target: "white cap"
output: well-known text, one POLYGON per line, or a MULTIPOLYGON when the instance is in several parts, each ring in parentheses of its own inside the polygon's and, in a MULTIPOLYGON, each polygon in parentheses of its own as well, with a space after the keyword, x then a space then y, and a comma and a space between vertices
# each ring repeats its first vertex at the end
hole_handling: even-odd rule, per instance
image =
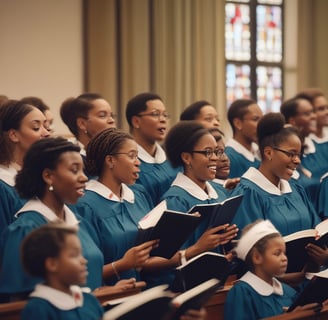
POLYGON ((273 225, 269 220, 263 220, 252 227, 241 237, 235 249, 238 258, 245 260, 247 255, 249 252, 258 241, 268 235, 276 233, 280 233, 279 232, 273 225))

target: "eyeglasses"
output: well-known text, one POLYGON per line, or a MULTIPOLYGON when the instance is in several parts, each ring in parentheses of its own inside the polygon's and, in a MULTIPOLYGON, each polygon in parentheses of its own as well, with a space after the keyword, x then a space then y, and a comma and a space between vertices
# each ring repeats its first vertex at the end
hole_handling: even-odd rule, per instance
POLYGON ((298 158, 299 159, 301 159, 301 153, 299 153, 291 151, 284 150, 277 147, 272 147, 273 149, 281 152, 288 156, 290 159, 294 161, 295 160, 298 158))
POLYGON ((132 150, 128 152, 119 152, 111 154, 112 155, 117 155, 124 154, 128 156, 131 160, 135 160, 138 159, 138 151, 132 150))
POLYGON ((210 158, 214 155, 213 154, 219 158, 220 160, 225 154, 224 150, 217 149, 213 150, 211 149, 207 149, 205 150, 196 150, 189 152, 192 153, 196 153, 203 154, 206 158, 210 158))
POLYGON ((140 117, 145 116, 149 116, 157 120, 160 120, 161 118, 161 117, 165 119, 166 120, 170 119, 170 115, 167 113, 166 112, 162 113, 158 111, 153 111, 149 113, 140 114, 136 115, 140 117))

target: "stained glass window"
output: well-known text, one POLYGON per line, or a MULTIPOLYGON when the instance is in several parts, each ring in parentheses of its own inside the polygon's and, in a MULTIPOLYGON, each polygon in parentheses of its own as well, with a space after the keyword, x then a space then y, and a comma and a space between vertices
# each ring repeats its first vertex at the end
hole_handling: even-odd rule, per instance
POLYGON ((283 96, 283 70, 282 66, 283 62, 283 0, 259 0, 227 1, 225 6, 226 20, 225 37, 226 43, 225 47, 226 65, 226 84, 227 104, 228 108, 234 100, 242 98, 252 98, 256 100, 264 112, 275 111, 279 111, 283 96))

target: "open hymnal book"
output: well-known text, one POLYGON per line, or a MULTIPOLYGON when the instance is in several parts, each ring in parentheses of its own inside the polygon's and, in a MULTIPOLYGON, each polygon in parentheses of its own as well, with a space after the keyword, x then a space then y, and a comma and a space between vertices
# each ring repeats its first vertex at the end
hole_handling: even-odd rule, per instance
POLYGON ((288 258, 288 263, 287 272, 298 272, 302 270, 307 262, 309 257, 308 256, 305 248, 308 243, 313 243, 319 246, 323 247, 327 246, 328 242, 328 219, 318 224, 314 229, 308 229, 296 232, 286 236, 284 238, 286 245, 286 254, 288 258))
POLYGON ((194 257, 189 260, 184 264, 176 268, 175 273, 175 278, 171 286, 171 290, 175 292, 181 292, 192 289, 194 287, 212 278, 216 278, 220 281, 220 285, 223 286, 226 280, 230 273, 231 269, 231 264, 224 255, 217 253, 208 251, 200 254, 194 257))
POLYGON ((228 198, 221 202, 217 203, 205 204, 201 204, 193 206, 188 212, 190 213, 195 212, 199 212, 204 219, 209 216, 209 226, 214 227, 225 224, 231 224, 232 221, 243 198, 243 195, 239 195, 232 197, 228 198))
POLYGON ((136 242, 138 244, 155 239, 160 239, 159 246, 151 251, 151 255, 163 257, 169 259, 179 250, 182 245, 200 224, 201 220, 200 214, 197 212, 192 214, 175 211, 167 209, 165 201, 163 201, 147 214, 144 218, 139 221, 138 226, 139 231, 138 232, 136 242))
POLYGON ((128 297, 122 299, 120 304, 115 306, 104 314, 103 320, 136 320, 140 319, 145 320, 177 320, 189 309, 199 309, 204 306, 211 297, 220 287, 219 280, 215 279, 209 279, 208 281, 204 282, 190 290, 178 295, 167 289, 167 285, 161 285, 144 291, 136 295, 128 297))
POLYGON ((308 284, 304 288, 298 296, 292 305, 289 307, 288 312, 292 311, 298 306, 302 306, 311 303, 321 303, 328 299, 328 269, 317 273, 314 273, 312 278, 308 284))

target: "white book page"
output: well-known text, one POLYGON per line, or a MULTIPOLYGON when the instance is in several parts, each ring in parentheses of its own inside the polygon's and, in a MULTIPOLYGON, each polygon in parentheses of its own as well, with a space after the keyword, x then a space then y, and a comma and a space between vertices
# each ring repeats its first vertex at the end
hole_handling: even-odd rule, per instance
POLYGON ((167 205, 165 200, 164 200, 161 202, 149 212, 140 220, 138 224, 139 228, 143 229, 147 229, 155 226, 163 214, 166 209, 167 211, 167 205))

